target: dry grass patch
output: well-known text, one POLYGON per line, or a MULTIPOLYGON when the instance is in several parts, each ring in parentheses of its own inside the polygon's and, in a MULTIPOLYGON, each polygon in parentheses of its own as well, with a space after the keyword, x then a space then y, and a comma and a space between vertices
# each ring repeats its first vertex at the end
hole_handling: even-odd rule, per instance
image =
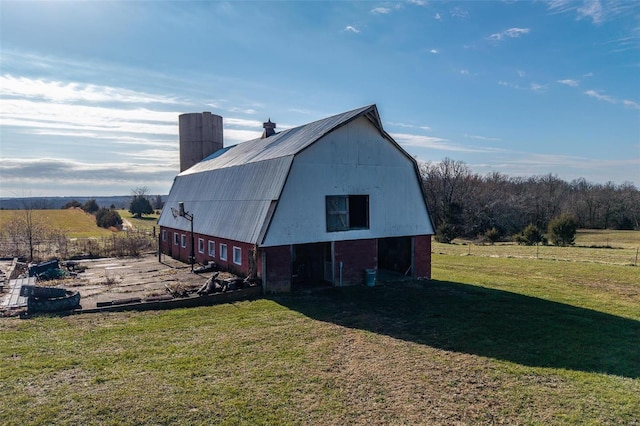
MULTIPOLYGON (((95 216, 87 213, 80 209, 67 209, 63 210, 32 210, 34 223, 41 223, 53 229, 62 231, 70 238, 106 237, 112 235, 111 231, 98 227, 96 224, 95 216)), ((24 215, 25 211, 21 210, 0 210, 0 229, 6 226, 14 216, 24 215)))

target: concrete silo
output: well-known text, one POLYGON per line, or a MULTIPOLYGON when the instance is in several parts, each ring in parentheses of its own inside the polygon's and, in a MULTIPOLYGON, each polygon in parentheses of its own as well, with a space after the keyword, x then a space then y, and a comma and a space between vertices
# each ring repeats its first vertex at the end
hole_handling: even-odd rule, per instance
POLYGON ((179 119, 180 159, 180 172, 181 172, 191 167, 216 151, 223 148, 223 126, 222 117, 208 112, 194 113, 180 114, 179 119))

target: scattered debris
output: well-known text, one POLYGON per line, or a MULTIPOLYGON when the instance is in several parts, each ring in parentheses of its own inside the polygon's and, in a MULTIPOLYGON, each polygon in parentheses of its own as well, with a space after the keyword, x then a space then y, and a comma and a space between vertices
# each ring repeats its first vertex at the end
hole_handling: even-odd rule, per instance
POLYGON ((207 264, 197 267, 194 269, 194 273, 201 274, 199 273, 214 272, 219 270, 218 266, 215 262, 211 261, 208 261, 207 264))
POLYGON ((69 311, 79 306, 80 298, 80 293, 77 291, 68 290, 58 287, 47 287, 28 285, 22 285, 20 292, 20 296, 27 297, 27 313, 69 311))
POLYGON ((256 286, 255 280, 243 279, 234 275, 228 274, 224 277, 221 277, 219 272, 217 272, 208 279, 205 283, 196 293, 202 296, 210 294, 236 290, 256 286))

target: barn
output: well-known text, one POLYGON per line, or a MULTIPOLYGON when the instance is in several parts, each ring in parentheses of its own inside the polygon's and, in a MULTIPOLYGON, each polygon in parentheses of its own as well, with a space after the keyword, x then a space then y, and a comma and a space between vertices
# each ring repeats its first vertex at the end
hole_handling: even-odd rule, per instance
POLYGON ((385 132, 376 105, 370 105, 279 132, 275 131, 276 125, 269 120, 265 123, 263 137, 223 148, 222 117, 207 112, 180 115, 180 144, 181 172, 176 176, 159 220, 161 253, 186 262, 206 263, 211 260, 222 268, 244 276, 258 277, 265 292, 284 292, 307 285, 323 284, 337 286, 371 283, 375 271, 389 271, 416 278, 431 278, 431 238, 433 227, 422 190, 416 161, 385 132))

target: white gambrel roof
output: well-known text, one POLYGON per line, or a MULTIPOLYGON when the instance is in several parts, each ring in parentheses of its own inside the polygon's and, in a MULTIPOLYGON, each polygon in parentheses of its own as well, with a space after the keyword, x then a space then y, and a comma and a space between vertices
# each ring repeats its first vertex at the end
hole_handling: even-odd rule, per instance
POLYGON ((383 130, 376 106, 370 105, 277 133, 267 138, 251 140, 216 152, 178 175, 175 179, 159 221, 159 226, 190 231, 190 224, 184 217, 173 217, 171 209, 178 209, 178 202, 184 202, 185 210, 194 215, 193 227, 196 233, 255 244, 262 241, 290 170, 294 156, 327 134, 359 117, 365 117, 388 139, 404 152, 383 130))

